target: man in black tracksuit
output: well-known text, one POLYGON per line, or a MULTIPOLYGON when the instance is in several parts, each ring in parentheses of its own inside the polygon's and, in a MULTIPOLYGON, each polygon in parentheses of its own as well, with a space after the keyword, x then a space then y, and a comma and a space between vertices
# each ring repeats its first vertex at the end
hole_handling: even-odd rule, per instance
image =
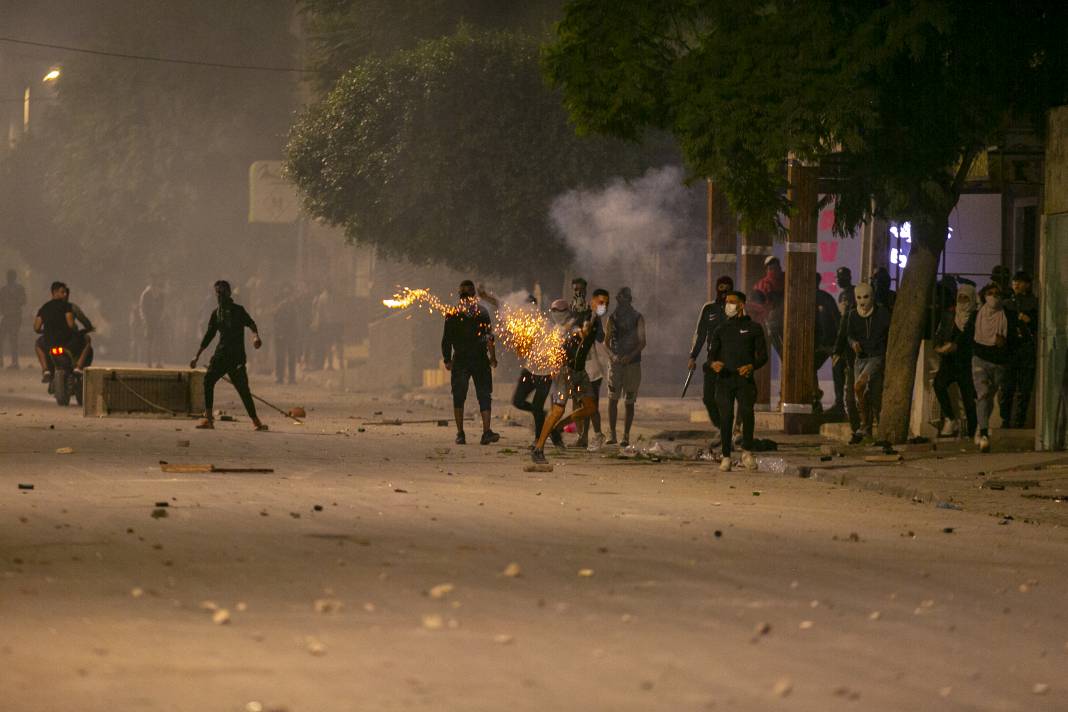
POLYGON ((859 444, 866 437, 872 437, 874 425, 880 410, 883 375, 890 322, 890 309, 876 301, 875 293, 870 284, 862 283, 856 286, 854 293, 856 305, 841 322, 835 353, 840 359, 850 353, 854 356, 854 378, 853 387, 857 411, 850 412, 849 417, 854 433, 849 444, 859 444))
POLYGON ((237 391, 256 430, 261 431, 268 429, 258 418, 254 402, 250 391, 246 366, 246 354, 244 338, 244 331, 246 327, 254 334, 253 345, 258 350, 262 345, 257 325, 242 305, 236 304, 232 299, 230 283, 220 279, 214 285, 218 306, 211 314, 208 327, 195 357, 189 365, 194 370, 200 357, 217 333, 220 339, 208 366, 205 378, 205 417, 197 429, 213 429, 213 404, 214 388, 217 382, 227 376, 237 391))
MULTIPOLYGON (((696 369, 698 356, 706 343, 711 350, 713 334, 726 319, 724 308, 727 295, 734 290, 733 278, 726 276, 722 276, 717 280, 715 301, 707 302, 703 307, 695 329, 690 351, 688 367, 691 371, 696 369)), ((703 366, 703 401, 711 422, 720 432, 713 439, 710 449, 719 445, 718 438, 722 437, 723 431, 716 400, 716 384, 719 376, 709 368, 710 358, 703 366)))
POLYGON ((718 375, 716 386, 717 406, 724 435, 721 445, 722 455, 720 469, 728 472, 731 468, 732 437, 735 403, 737 402, 742 425, 743 463, 747 469, 756 469, 757 463, 751 452, 753 443, 755 421, 754 408, 757 392, 753 373, 768 362, 767 346, 763 328, 745 314, 745 294, 737 291, 728 293, 724 306, 725 320, 713 334, 709 350, 710 369, 718 375))
POLYGON ((455 310, 448 314, 445 319, 441 346, 444 367, 450 371, 455 420, 457 429, 456 444, 466 444, 466 437, 463 428, 464 407, 469 383, 473 379, 484 431, 479 443, 486 445, 497 442, 501 437, 490 428, 492 395, 492 369, 497 367, 494 342, 489 313, 478 301, 474 282, 465 279, 459 286, 460 301, 455 310))

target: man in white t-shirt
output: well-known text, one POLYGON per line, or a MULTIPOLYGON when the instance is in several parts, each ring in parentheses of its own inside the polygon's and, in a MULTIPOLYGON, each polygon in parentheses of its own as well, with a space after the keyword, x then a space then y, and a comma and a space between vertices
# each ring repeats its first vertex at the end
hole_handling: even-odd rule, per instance
POLYGON ((582 421, 579 439, 576 443, 576 447, 585 447, 591 452, 597 452, 604 444, 606 439, 602 432, 599 408, 599 396, 604 380, 609 374, 611 356, 604 339, 603 319, 607 313, 610 300, 609 292, 604 289, 596 289, 592 294, 590 305, 593 316, 596 339, 586 361, 586 372, 592 384, 592 395, 596 409, 590 417, 582 421), (589 430, 591 423, 594 431, 593 442, 589 441, 589 430))

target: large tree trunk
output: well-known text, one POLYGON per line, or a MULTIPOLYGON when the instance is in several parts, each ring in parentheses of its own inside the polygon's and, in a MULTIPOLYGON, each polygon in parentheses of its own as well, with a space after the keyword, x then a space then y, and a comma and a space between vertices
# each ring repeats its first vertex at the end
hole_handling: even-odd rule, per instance
POLYGON ((948 223, 948 214, 913 221, 911 228, 912 240, 911 250, 898 290, 890 327, 878 434, 878 439, 896 443, 904 443, 909 435, 909 421, 918 352, 923 335, 923 329, 929 310, 932 288, 937 274, 938 262, 944 248, 948 223))

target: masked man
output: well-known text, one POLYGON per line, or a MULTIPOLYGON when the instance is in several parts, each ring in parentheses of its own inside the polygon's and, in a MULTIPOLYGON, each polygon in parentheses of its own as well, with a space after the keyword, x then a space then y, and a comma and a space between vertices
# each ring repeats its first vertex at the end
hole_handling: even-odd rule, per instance
POLYGON ((494 341, 489 313, 478 301, 474 283, 465 279, 459 286, 460 299, 456 309, 445 318, 441 347, 444 365, 451 373, 451 382, 455 421, 457 429, 456 444, 466 444, 466 438, 463 426, 464 408, 469 382, 473 380, 483 426, 483 433, 479 444, 487 445, 497 442, 501 437, 490 428, 492 395, 492 369, 497 367, 494 341))
POLYGON ((883 371, 890 321, 890 309, 875 303, 874 291, 870 285, 863 283, 855 287, 856 307, 847 314, 841 326, 835 351, 840 359, 850 352, 854 358, 854 378, 853 389, 859 413, 850 413, 850 419, 855 431, 849 443, 856 444, 873 435, 874 423, 880 408, 883 371))
MULTIPOLYGON (((735 289, 732 277, 722 275, 716 282, 716 301, 708 302, 703 306, 697 323, 691 345, 689 356, 688 369, 692 371, 697 368, 697 359, 704 345, 710 349, 712 345, 712 337, 721 324, 726 320, 724 309, 727 295, 735 289)), ((711 422, 717 430, 709 447, 710 452, 719 445, 723 430, 716 402, 715 384, 719 375, 709 368, 710 359, 702 363, 703 377, 703 402, 711 422)))
POLYGON ((735 404, 742 423, 742 463, 748 469, 757 470, 757 462, 752 453, 755 419, 754 409, 757 391, 753 373, 768 362, 767 347, 763 328, 745 314, 745 295, 740 292, 730 292, 725 296, 724 311, 725 319, 712 336, 709 351, 709 369, 717 374, 716 389, 717 403, 723 429, 720 471, 731 471, 732 438, 735 404))

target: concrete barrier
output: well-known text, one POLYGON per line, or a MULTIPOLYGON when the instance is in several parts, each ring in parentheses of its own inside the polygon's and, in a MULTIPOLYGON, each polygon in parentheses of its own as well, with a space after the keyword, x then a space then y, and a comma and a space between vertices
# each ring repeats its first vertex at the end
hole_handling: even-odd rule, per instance
POLYGON ((202 414, 204 409, 204 381, 205 371, 185 369, 112 368, 93 367, 85 370, 83 400, 83 413, 85 417, 126 416, 133 415, 166 418, 171 417, 189 417, 202 414))

